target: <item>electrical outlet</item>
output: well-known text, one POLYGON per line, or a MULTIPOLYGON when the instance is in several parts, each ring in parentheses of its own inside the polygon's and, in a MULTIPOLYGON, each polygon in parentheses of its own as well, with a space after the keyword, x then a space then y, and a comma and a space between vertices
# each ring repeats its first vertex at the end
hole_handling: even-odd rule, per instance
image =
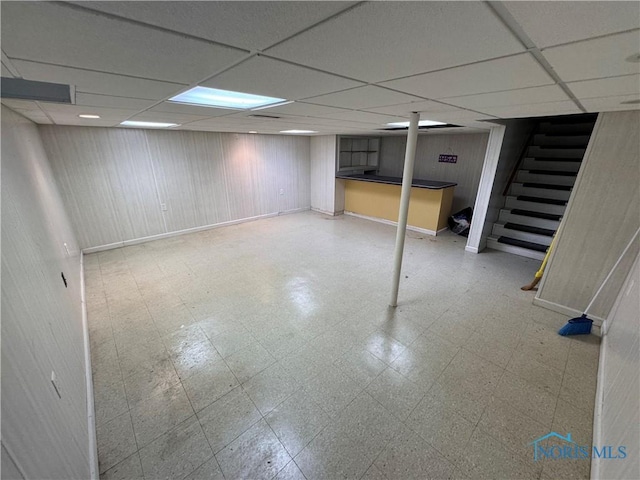
POLYGON ((284 189, 280 189, 279 192, 280 195, 284 195, 284 189))
POLYGON ((165 203, 161 203, 161 210, 163 211, 167 211, 167 207, 165 203))

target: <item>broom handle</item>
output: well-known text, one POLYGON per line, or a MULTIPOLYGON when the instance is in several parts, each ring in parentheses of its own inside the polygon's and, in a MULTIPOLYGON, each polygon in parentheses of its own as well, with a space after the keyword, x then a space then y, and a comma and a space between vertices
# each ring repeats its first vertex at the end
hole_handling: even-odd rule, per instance
POLYGON ((629 242, 604 280, 588 305, 584 312, 586 314, 590 309, 593 305, 596 299, 612 275, 627 252, 640 232, 640 227, 635 233, 629 242))

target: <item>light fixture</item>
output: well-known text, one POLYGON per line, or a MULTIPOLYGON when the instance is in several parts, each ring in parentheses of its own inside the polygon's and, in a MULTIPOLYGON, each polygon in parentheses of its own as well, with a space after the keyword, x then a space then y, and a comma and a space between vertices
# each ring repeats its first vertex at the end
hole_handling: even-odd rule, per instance
POLYGON ((282 106, 293 103, 295 102, 292 100, 289 101, 285 101, 277 103, 270 104, 255 108, 250 109, 253 111, 256 111, 271 108, 282 106))
MULTIPOLYGON (((446 123, 444 122, 435 121, 431 120, 420 120, 417 125, 421 127, 426 126, 431 126, 446 125, 446 123)), ((409 121, 404 121, 406 122, 398 122, 388 123, 387 126, 390 127, 409 127, 410 123, 409 121)))
POLYGON ((294 129, 290 130, 280 131, 280 133, 291 134, 308 134, 317 133, 317 131, 305 130, 299 130, 294 129))
POLYGON ((179 126, 179 124, 173 123, 156 122, 138 121, 132 121, 128 120, 120 123, 121 126, 138 127, 161 128, 166 128, 170 127, 179 126))
POLYGON ((255 131, 250 131, 247 133, 252 134, 256 134, 259 132, 255 131))
POLYGON ((287 101, 286 99, 270 97, 246 93, 223 90, 199 86, 195 87, 169 99, 170 102, 202 106, 244 110, 267 106, 268 105, 281 104, 287 101))
POLYGON ((92 114, 79 114, 78 117, 88 119, 97 119, 102 118, 98 115, 92 114))

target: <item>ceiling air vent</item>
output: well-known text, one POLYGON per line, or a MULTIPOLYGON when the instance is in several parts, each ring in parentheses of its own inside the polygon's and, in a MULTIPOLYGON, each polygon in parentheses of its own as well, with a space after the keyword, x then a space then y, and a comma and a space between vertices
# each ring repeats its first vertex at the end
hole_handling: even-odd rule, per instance
POLYGON ((249 117, 268 119, 278 119, 282 118, 278 116, 259 114, 253 114, 248 116, 251 116, 249 117))
POLYGON ((1 97, 5 98, 29 100, 71 104, 71 88, 69 85, 45 82, 33 81, 16 78, 1 77, 1 97))

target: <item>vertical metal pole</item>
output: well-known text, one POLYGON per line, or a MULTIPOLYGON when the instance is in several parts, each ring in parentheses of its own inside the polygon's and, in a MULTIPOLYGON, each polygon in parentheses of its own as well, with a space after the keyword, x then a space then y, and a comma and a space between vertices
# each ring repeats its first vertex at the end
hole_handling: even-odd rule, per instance
POLYGON ((420 114, 416 112, 412 112, 410 120, 410 124, 407 135, 407 142, 405 155, 404 166, 398 222, 394 258, 394 266, 392 290, 390 306, 397 307, 397 302, 402 262, 409 205, 414 166, 418 127, 420 114))

